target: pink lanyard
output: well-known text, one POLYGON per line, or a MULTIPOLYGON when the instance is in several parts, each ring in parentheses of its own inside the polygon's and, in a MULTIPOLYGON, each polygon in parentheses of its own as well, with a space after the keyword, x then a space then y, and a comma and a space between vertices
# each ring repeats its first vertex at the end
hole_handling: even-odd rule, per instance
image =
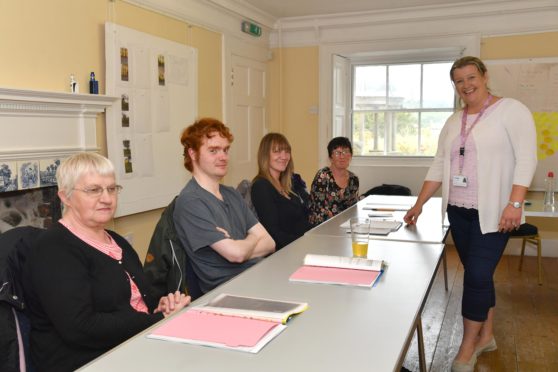
POLYGON ((465 143, 468 137, 472 130, 476 125, 479 121, 488 107, 493 95, 489 94, 481 110, 468 130, 466 130, 468 110, 468 106, 465 107, 463 111, 461 123, 460 141, 459 156, 459 175, 461 175, 464 164, 465 148, 465 143))

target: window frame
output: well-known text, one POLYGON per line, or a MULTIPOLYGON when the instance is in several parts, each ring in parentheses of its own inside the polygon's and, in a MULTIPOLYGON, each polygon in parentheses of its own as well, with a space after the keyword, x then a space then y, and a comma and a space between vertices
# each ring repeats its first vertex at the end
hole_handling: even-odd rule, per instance
MULTIPOLYGON (((428 64, 445 63, 451 63, 453 59, 446 57, 421 58, 413 59, 411 54, 410 58, 401 58, 401 56, 383 56, 380 58, 367 58, 362 56, 350 58, 350 66, 349 70, 351 75, 348 80, 350 83, 349 91, 348 120, 346 124, 347 137, 353 140, 354 128, 354 118, 355 112, 372 112, 369 110, 355 110, 355 106, 356 68, 364 66, 386 66, 386 81, 389 81, 389 67, 400 65, 420 65, 420 105, 416 108, 386 109, 377 111, 384 113, 392 112, 395 113, 404 112, 417 113, 418 117, 417 137, 417 145, 420 146, 421 136, 421 117, 423 113, 434 112, 443 112, 450 111, 455 112, 458 108, 458 95, 454 92, 453 106, 446 108, 422 108, 424 93, 423 81, 424 77, 424 65, 428 64)), ((411 160, 406 162, 409 165, 416 165, 423 164, 425 159, 429 161, 436 155, 399 155, 395 153, 390 154, 387 148, 393 144, 395 140, 387 138, 385 145, 385 149, 382 154, 372 154, 368 155, 360 154, 353 156, 359 164, 358 158, 364 158, 368 162, 370 161, 387 160, 387 163, 381 165, 391 164, 390 159, 395 159, 400 165, 402 160, 411 160)), ((388 86, 386 86, 386 102, 389 102, 390 95, 388 86)), ((389 133, 393 133, 393 128, 386 130, 386 138, 389 133)))

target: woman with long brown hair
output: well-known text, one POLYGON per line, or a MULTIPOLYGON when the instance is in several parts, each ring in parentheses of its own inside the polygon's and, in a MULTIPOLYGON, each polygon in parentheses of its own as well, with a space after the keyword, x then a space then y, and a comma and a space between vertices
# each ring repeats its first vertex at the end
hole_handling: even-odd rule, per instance
POLYGON ((260 221, 276 242, 276 249, 280 249, 304 234, 309 228, 306 211, 299 195, 293 191, 291 181, 294 170, 294 165, 291 153, 291 146, 284 135, 277 133, 269 133, 261 139, 258 154, 258 161, 259 171, 252 184, 251 193, 252 202, 255 208, 260 221))

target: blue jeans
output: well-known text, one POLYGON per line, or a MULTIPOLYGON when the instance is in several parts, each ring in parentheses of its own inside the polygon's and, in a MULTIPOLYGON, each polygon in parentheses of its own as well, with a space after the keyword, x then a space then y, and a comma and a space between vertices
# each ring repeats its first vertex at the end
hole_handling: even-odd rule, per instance
POLYGON ((459 207, 448 205, 447 210, 451 233, 461 261, 464 267, 464 285, 462 303, 462 316, 467 319, 475 321, 482 322, 486 320, 490 308, 495 306, 496 300, 493 278, 493 274, 506 246, 510 234, 497 232, 482 234, 480 228, 478 210, 459 207))

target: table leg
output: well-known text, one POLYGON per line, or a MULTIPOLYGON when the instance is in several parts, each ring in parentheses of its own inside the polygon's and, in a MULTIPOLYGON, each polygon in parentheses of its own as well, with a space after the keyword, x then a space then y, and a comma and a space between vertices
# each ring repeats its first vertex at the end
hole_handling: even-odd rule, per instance
POLYGON ((421 316, 419 315, 416 326, 417 334, 418 349, 419 357, 419 363, 420 371, 422 372, 426 372, 427 370, 426 365, 425 352, 423 336, 422 325, 421 316))
POLYGON ((442 255, 443 265, 444 274, 445 290, 448 291, 448 287, 447 268, 447 258, 446 251, 447 245, 445 245, 444 248, 442 255))

